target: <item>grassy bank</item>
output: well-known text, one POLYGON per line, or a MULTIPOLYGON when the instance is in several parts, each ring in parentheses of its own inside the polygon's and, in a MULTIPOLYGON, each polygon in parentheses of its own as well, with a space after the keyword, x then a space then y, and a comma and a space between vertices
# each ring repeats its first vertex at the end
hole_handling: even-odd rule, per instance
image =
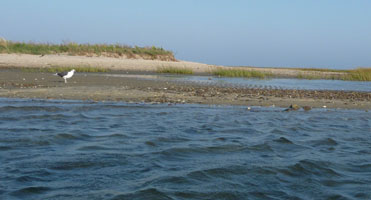
MULTIPOLYGON (((312 79, 327 79, 334 80, 357 81, 371 81, 371 68, 358 68, 350 70, 327 69, 315 68, 271 68, 279 70, 280 69, 295 70, 297 71, 296 75, 287 76, 291 78, 306 79, 314 80, 312 79)), ((275 77, 279 78, 284 76, 278 75, 273 72, 273 73, 262 72, 257 70, 250 70, 249 67, 245 67, 245 69, 240 69, 243 67, 239 67, 236 69, 222 69, 222 68, 212 71, 213 75, 221 76, 234 77, 257 78, 275 77)))
POLYGON ((371 81, 371 68, 359 68, 352 70, 348 70, 347 74, 344 78, 343 80, 360 81, 371 81))
POLYGON ((347 72, 347 70, 332 69, 320 68, 283 68, 286 69, 292 69, 301 71, 312 72, 336 72, 340 73, 347 72))
POLYGON ((371 81, 371 68, 359 68, 351 70, 343 70, 323 69, 310 69, 306 68, 300 69, 302 68, 297 68, 296 70, 307 72, 338 72, 334 74, 318 73, 299 73, 296 78, 307 79, 330 79, 337 80, 356 81, 371 81))
POLYGON ((233 69, 224 69, 220 68, 213 71, 212 70, 212 74, 217 76, 234 77, 253 78, 264 78, 272 76, 272 74, 258 71, 254 70, 233 69))
POLYGON ((11 41, 1 40, 0 43, 0 53, 13 53, 32 54, 36 55, 53 54, 83 55, 92 55, 101 56, 101 55, 113 57, 119 57, 124 55, 129 58, 134 58, 138 56, 145 58, 149 58, 156 59, 160 57, 171 59, 175 59, 172 52, 156 47, 133 47, 125 45, 117 44, 80 44, 71 42, 63 44, 37 43, 33 43, 15 42, 11 41))
POLYGON ((188 68, 171 67, 160 67, 158 68, 157 69, 157 73, 162 73, 179 74, 193 74, 193 70, 188 68))

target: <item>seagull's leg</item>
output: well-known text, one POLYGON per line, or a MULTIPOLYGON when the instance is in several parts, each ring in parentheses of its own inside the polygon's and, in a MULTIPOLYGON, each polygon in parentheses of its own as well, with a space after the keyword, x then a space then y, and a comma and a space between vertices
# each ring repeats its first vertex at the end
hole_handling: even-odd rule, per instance
POLYGON ((67 83, 67 79, 63 79, 65 80, 65 83, 67 83))

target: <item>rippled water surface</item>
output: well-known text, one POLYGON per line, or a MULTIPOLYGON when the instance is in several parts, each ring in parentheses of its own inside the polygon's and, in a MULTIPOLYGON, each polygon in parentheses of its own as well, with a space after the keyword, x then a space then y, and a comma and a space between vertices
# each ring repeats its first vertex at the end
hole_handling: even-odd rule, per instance
POLYGON ((369 82, 365 81, 353 81, 331 80, 309 80, 305 79, 283 78, 262 79, 250 78, 233 78, 223 77, 201 76, 168 75, 138 75, 116 74, 105 74, 102 76, 125 77, 135 77, 140 79, 163 80, 169 81, 188 82, 207 85, 223 85, 233 87, 257 88, 268 89, 286 89, 309 90, 329 90, 352 91, 371 92, 371 86, 369 82))
POLYGON ((363 111, 314 109, 308 112, 282 112, 282 108, 268 108, 254 107, 250 110, 244 107, 157 104, 94 103, 75 101, 56 101, 0 99, 0 199, 371 199, 371 113, 363 111))

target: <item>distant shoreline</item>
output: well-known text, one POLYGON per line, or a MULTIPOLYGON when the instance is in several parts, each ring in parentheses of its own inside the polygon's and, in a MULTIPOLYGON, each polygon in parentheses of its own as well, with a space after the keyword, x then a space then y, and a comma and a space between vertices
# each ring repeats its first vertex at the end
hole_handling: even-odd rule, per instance
MULTIPOLYGON (((69 99, 74 100, 107 101, 138 102, 179 104, 186 103, 206 104, 215 105, 234 105, 257 106, 270 106, 286 108, 293 104, 315 108, 336 108, 369 110, 371 107, 371 92, 323 91, 299 90, 263 89, 239 88, 212 85, 202 85, 194 83, 181 83, 158 80, 146 80, 135 78, 135 74, 131 77, 96 76, 92 73, 78 73, 65 84, 61 78, 45 72, 27 72, 17 69, 7 69, 0 69, 1 74, 0 79, 0 97, 17 98, 44 99, 69 99)), ((143 71, 140 73, 152 73, 143 71)), ((127 73, 123 71, 117 73, 127 73)))
POLYGON ((371 81, 371 67, 359 68, 348 70, 323 69, 315 68, 287 68, 242 66, 240 67, 211 65, 194 62, 180 61, 176 59, 173 52, 162 48, 153 46, 149 47, 130 46, 122 44, 91 43, 86 43, 66 42, 58 44, 48 43, 41 43, 10 41, 0 37, 0 67, 43 68, 60 68, 62 67, 70 69, 75 68, 83 69, 84 72, 86 68, 98 68, 104 70, 131 71, 138 71, 166 73, 189 74, 206 74, 220 76, 254 78, 280 78, 317 79, 325 79, 355 81, 371 81))
POLYGON ((191 70, 196 74, 211 74, 217 70, 219 70, 223 73, 226 71, 234 70, 251 71, 271 75, 275 77, 300 78, 307 78, 311 79, 320 78, 335 78, 344 75, 345 72, 334 70, 313 69, 287 68, 271 68, 263 67, 265 68, 253 67, 232 67, 212 65, 194 62, 182 61, 179 60, 175 61, 169 61, 141 59, 118 58, 102 56, 73 56, 62 54, 35 55, 29 54, 12 54, 0 53, 0 68, 40 68, 63 67, 81 67, 102 68, 117 71, 144 72, 157 72, 161 68, 168 67, 191 70))

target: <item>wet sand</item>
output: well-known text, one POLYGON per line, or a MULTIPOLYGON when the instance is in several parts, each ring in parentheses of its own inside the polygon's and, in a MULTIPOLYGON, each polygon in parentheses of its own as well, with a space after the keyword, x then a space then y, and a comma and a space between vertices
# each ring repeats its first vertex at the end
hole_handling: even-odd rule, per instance
POLYGON ((132 102, 165 103, 171 104, 182 103, 192 103, 222 105, 270 106, 286 108, 292 104, 296 104, 302 107, 307 106, 315 108, 335 108, 358 109, 368 110, 371 109, 371 93, 365 92, 327 91, 297 90, 261 89, 241 88, 237 88, 225 86, 207 86, 199 84, 187 82, 172 82, 161 80, 151 80, 136 78, 134 75, 148 72, 128 72, 122 71, 114 73, 132 74, 134 76, 122 77, 102 76, 102 74, 90 73, 77 73, 65 84, 63 79, 50 73, 27 72, 17 69, 0 69, 0 97, 19 98, 52 99, 68 99, 94 101, 117 101, 132 102))

